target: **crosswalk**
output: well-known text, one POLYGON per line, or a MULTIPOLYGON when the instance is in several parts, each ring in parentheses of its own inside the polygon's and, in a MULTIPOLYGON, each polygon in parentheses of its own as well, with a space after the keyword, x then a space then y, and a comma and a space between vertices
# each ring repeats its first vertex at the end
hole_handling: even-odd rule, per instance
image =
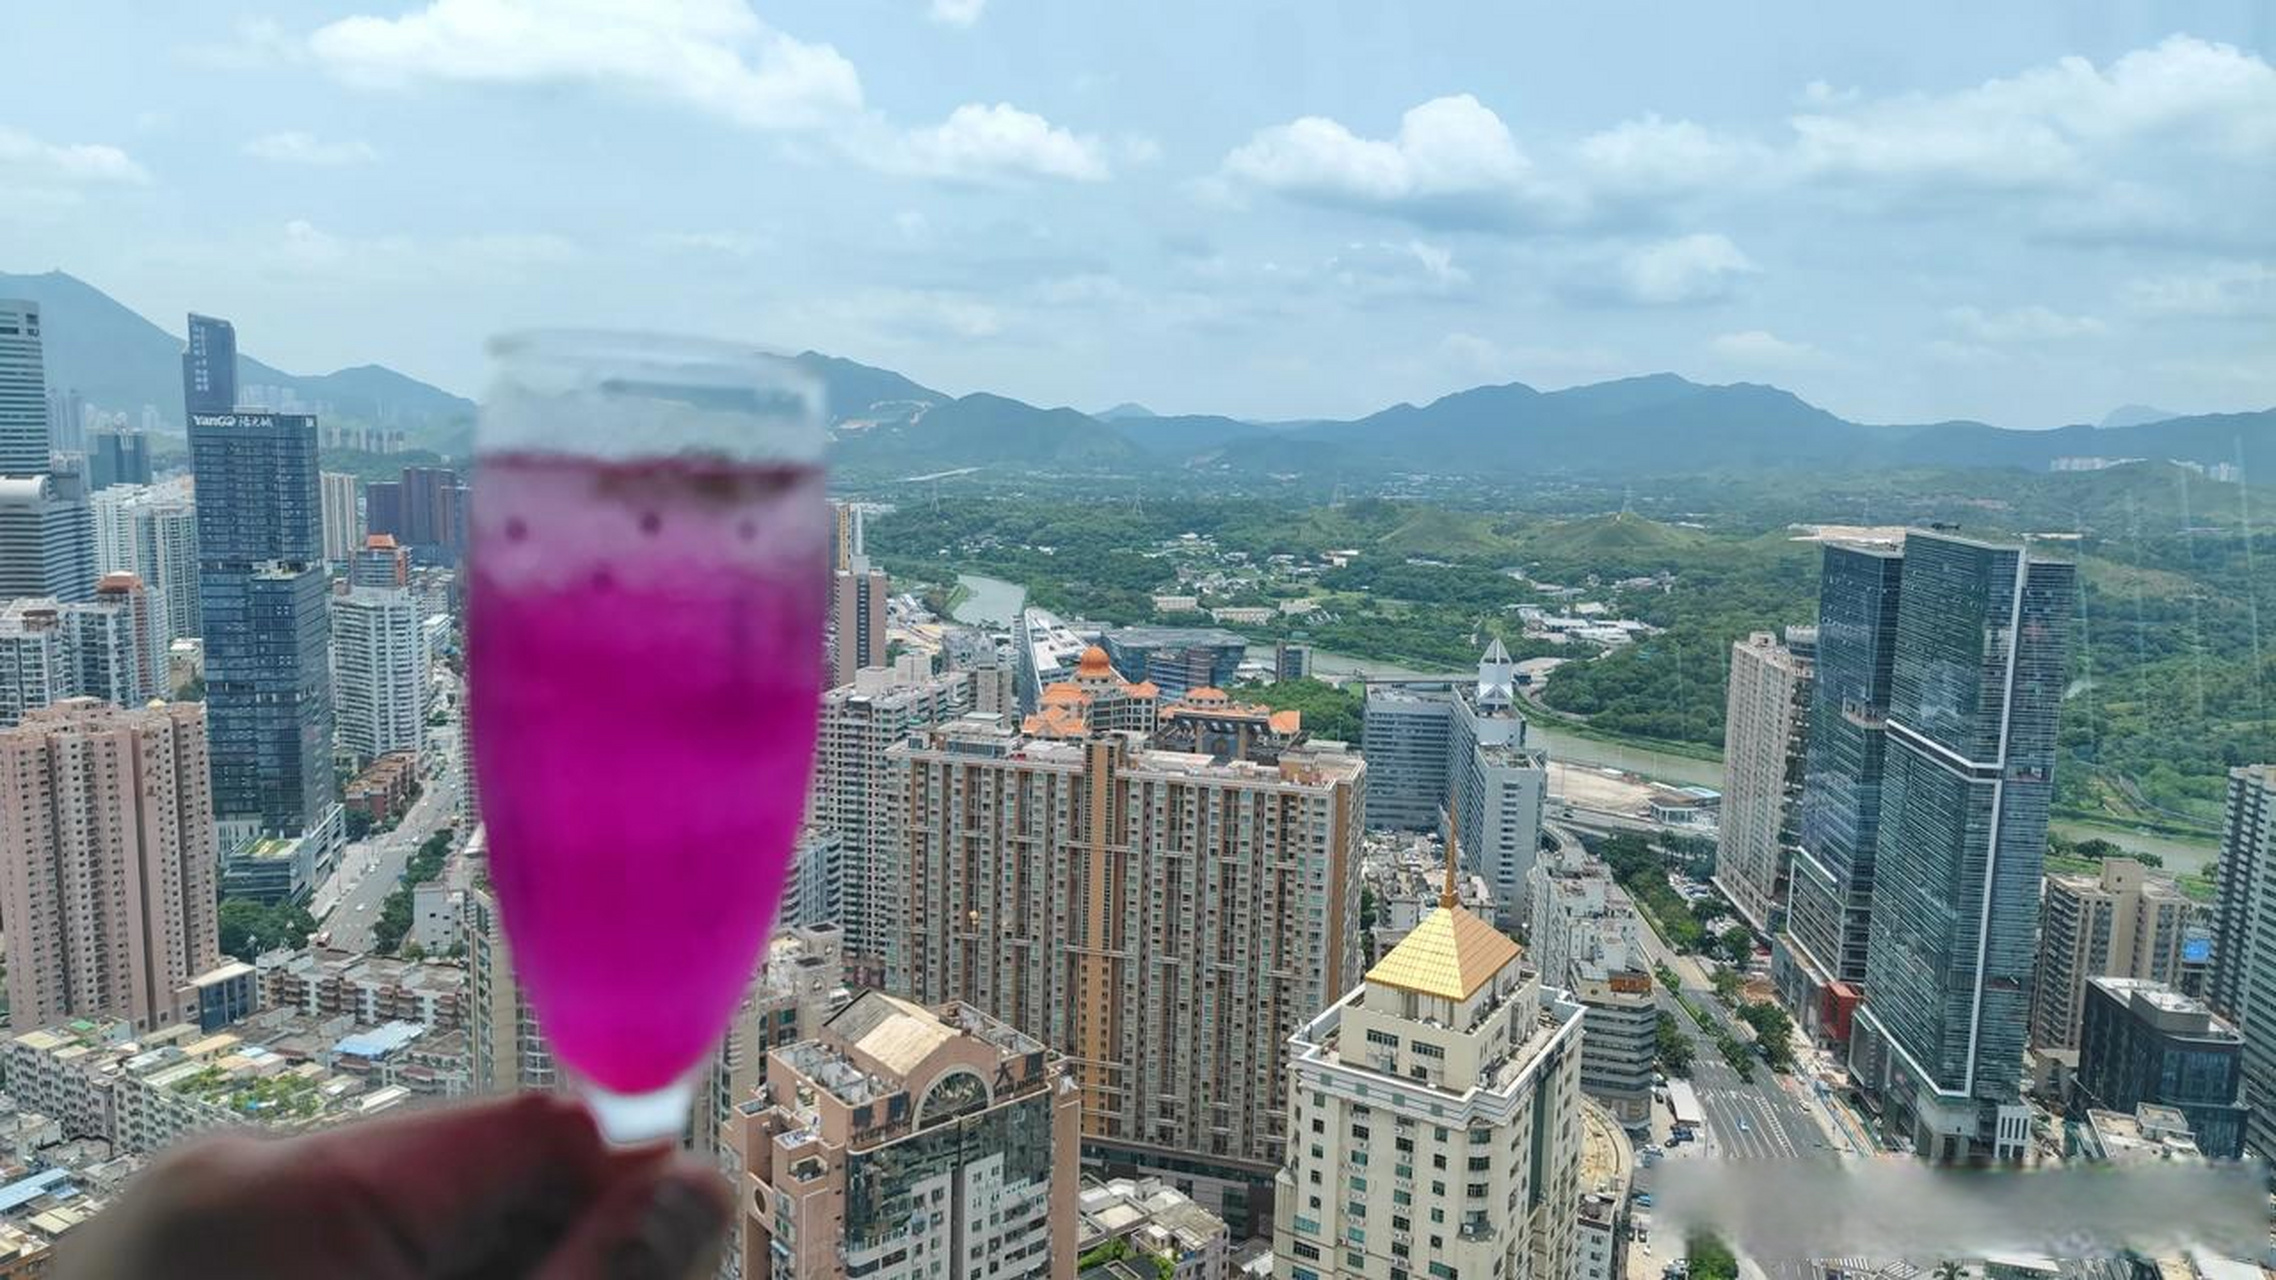
POLYGON ((1862 1257, 1844 1257, 1816 1260, 1828 1274, 1838 1272, 1842 1280, 1915 1280, 1924 1273, 1917 1264, 1902 1261, 1889 1263, 1862 1257))

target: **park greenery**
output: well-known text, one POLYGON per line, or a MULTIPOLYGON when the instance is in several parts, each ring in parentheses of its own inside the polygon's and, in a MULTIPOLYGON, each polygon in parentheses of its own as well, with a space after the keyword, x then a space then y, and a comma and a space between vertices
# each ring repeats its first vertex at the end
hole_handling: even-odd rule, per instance
POLYGON ((408 862, 400 883, 385 899, 373 927, 372 945, 375 953, 394 954, 412 925, 413 892, 418 885, 437 878, 442 872, 453 838, 453 832, 446 828, 431 835, 408 862))
POLYGON ((1314 678, 1272 683, 1243 683, 1228 691, 1238 700, 1260 702, 1276 710, 1295 709, 1302 713, 1303 727, 1311 737, 1357 744, 1360 740, 1361 725, 1364 709, 1364 696, 1355 689, 1346 689, 1314 678))
POLYGON ((1900 523, 1957 518, 1971 534, 2059 533, 2080 569, 2056 781, 2060 815, 2201 836, 2218 824, 2227 768, 2276 757, 2276 643, 2262 642, 2259 620, 2276 616, 2276 534, 2251 528, 2245 490, 2158 465, 2072 475, 1995 471, 1661 481, 1648 493, 1548 485, 1467 495, 1492 510, 1370 497, 1324 506, 1254 496, 1117 502, 1011 494, 947 503, 908 503, 869 524, 870 553, 914 587, 952 582, 957 571, 986 573, 1022 584, 1034 604, 1105 625, 1155 621, 1154 593, 1188 593, 1196 570, 1220 587, 1205 605, 1309 603, 1315 612, 1239 628, 1258 642, 1300 633, 1322 651, 1437 671, 1461 671, 1493 636, 1519 657, 1569 656, 1540 691, 1547 710, 1596 735, 1710 756, 1720 750, 1730 644, 1749 633, 1814 619, 1820 550, 1790 531, 1790 522, 1900 523), (1657 629, 1606 653, 1525 636, 1515 610, 1530 603, 1553 612, 1579 597, 1657 629), (1272 556, 1295 556, 1302 574, 1261 572, 1272 556), (1322 562, 1329 551, 1358 551, 1338 568, 1322 562))
POLYGON ((248 964, 260 955, 273 950, 302 948, 318 925, 304 906, 296 903, 265 904, 249 899, 223 899, 219 907, 219 940, 221 951, 248 964))

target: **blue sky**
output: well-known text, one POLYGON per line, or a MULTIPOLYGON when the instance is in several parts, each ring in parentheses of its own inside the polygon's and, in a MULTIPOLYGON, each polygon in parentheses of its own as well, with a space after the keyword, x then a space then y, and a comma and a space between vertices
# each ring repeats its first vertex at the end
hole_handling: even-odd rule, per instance
POLYGON ((297 372, 377 360, 469 394, 480 390, 484 335, 528 324, 623 325, 732 335, 882 363, 951 393, 988 389, 1039 402, 1285 417, 1355 414, 1492 380, 1555 386, 1665 368, 1707 381, 1774 381, 1850 417, 1899 422, 1966 416, 2024 427, 2094 419, 2124 401, 2197 412, 2276 405, 2276 9, 2254 3, 2015 4, 1088 3, 1069 0, 364 0, 187 4, 17 5, 0 65, 0 269, 69 269, 172 327, 190 307, 234 317, 247 351, 297 372))

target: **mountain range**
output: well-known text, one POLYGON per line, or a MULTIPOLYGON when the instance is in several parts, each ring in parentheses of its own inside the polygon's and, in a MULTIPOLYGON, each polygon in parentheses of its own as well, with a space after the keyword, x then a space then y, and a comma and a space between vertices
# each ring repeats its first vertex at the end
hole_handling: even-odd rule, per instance
MULTIPOLYGON (((810 351, 795 358, 822 383, 833 415, 834 463, 848 474, 873 481, 970 467, 1003 472, 1124 473, 1170 468, 1196 475, 1362 477, 1402 474, 1515 478, 1560 475, 1599 478, 1786 470, 2012 467, 2041 470, 2064 456, 2240 463, 2249 476, 2276 474, 2276 411, 2174 416, 2139 405, 2123 406, 2098 425, 2015 431, 1969 420, 1890 426, 1849 421, 1772 385, 1708 385, 1663 372, 1546 392, 1517 382, 1469 388, 1421 405, 1399 404, 1355 420, 1260 423, 1213 415, 1160 415, 1131 402, 1094 414, 982 393, 951 397, 889 370, 810 351)), ((50 384, 76 388, 89 402, 136 417, 141 404, 156 405, 165 421, 179 421, 181 340, 72 275, 0 275, 0 297, 28 297, 43 306, 50 384)), ((471 447, 472 402, 373 363, 316 376, 291 375, 241 356, 240 384, 280 386, 324 412, 405 429, 413 443, 461 456, 471 447)))
MULTIPOLYGON (((142 406, 152 406, 171 431, 182 430, 181 339, 85 282, 58 270, 34 275, 0 274, 0 297, 35 300, 41 306, 48 386, 77 391, 85 401, 107 411, 124 412, 131 423, 140 424, 142 406)), ((239 389, 274 386, 323 414, 403 430, 413 444, 433 445, 464 437, 471 427, 475 403, 378 364, 359 365, 320 375, 293 375, 240 352, 239 389)))

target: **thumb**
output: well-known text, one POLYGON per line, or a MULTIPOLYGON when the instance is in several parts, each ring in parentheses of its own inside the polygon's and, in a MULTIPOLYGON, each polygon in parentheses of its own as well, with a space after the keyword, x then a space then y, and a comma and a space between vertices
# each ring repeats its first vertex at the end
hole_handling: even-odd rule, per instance
POLYGON ((718 1169, 678 1158, 657 1161, 627 1175, 598 1200, 534 1274, 535 1280, 684 1280, 710 1274, 732 1206, 728 1190, 718 1169))

